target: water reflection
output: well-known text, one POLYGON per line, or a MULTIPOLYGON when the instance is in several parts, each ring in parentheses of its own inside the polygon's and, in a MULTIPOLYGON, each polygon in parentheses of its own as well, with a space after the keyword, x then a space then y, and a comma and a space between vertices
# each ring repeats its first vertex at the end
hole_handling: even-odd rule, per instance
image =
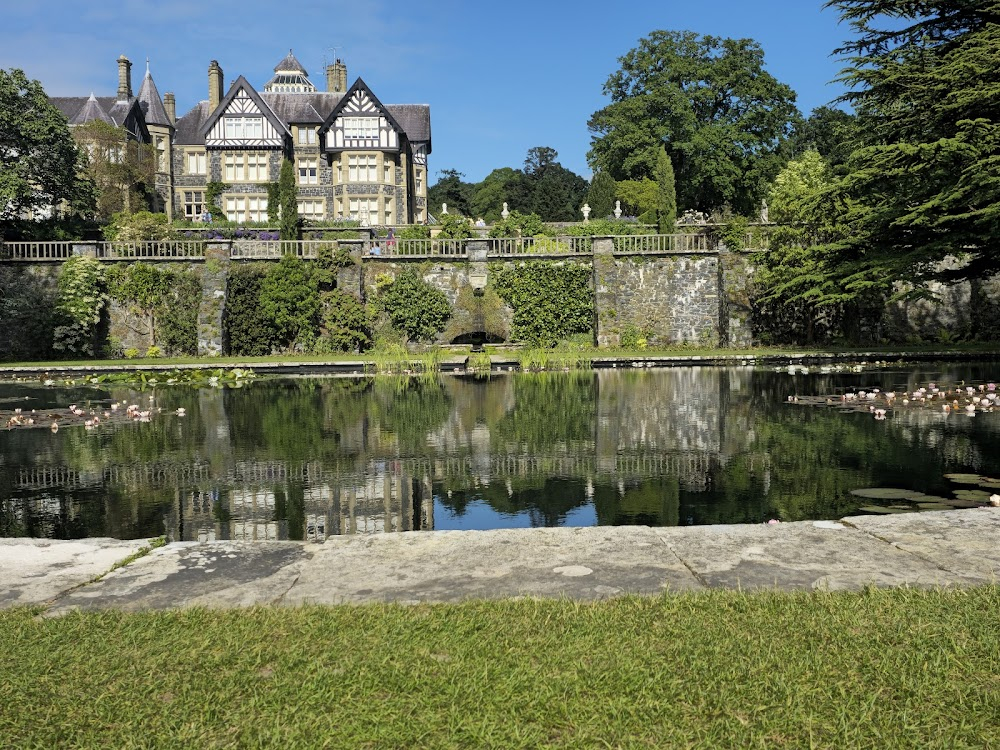
POLYGON ((895 412, 883 423, 866 414, 787 404, 787 395, 833 393, 849 388, 911 389, 929 382, 978 382, 996 375, 991 364, 963 364, 843 374, 795 374, 748 368, 699 368, 470 377, 263 380, 234 391, 174 386, 140 393, 121 388, 56 389, 0 383, 0 410, 19 404, 42 411, 76 402, 92 408, 141 399, 162 411, 149 424, 106 424, 93 431, 29 429, 0 431, 0 536, 136 538, 166 533, 175 539, 324 539, 329 536, 429 529, 608 524, 676 525, 836 518, 864 505, 848 491, 866 486, 899 486, 932 494, 949 493, 945 472, 1000 474, 1000 414, 962 415, 927 411, 895 412))

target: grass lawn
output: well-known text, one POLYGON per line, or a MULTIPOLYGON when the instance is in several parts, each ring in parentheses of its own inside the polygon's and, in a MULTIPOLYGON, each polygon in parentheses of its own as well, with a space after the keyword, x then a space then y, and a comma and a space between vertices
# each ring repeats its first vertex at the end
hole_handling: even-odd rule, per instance
POLYGON ((1000 585, 959 591, 881 590, 807 594, 718 592, 619 599, 590 604, 561 601, 511 600, 454 605, 269 608, 222 612, 194 610, 131 614, 108 612, 39 620, 31 610, 0 610, 0 743, 5 747, 545 748, 785 747, 958 748, 1000 747, 1000 585))

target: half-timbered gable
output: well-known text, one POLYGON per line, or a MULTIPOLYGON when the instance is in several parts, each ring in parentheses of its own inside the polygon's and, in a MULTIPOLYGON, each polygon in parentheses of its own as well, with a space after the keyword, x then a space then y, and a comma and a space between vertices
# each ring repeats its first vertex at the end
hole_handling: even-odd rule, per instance
POLYGON ((357 151, 371 150, 397 152, 403 148, 402 143, 406 136, 405 132, 388 110, 369 89, 362 79, 358 78, 330 113, 320 129, 325 151, 329 153, 346 150, 357 151))
POLYGON ((271 108, 241 75, 233 83, 229 92, 203 126, 202 131, 207 148, 231 150, 250 149, 256 150, 283 149, 287 147, 291 132, 271 108))

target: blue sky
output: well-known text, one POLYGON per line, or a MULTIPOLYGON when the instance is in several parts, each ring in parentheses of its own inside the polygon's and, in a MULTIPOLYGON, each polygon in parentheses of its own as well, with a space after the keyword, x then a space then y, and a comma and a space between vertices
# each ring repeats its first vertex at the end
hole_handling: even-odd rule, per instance
POLYGON ((601 86, 618 67, 618 60, 653 30, 690 30, 703 35, 756 39, 764 49, 767 70, 794 89, 803 113, 834 100, 843 90, 832 82, 843 65, 831 52, 851 35, 832 10, 823 10, 821 0, 633 0, 629 2, 557 2, 514 0, 487 3, 452 0, 410 3, 385 0, 290 0, 285 3, 255 0, 164 0, 158 3, 141 0, 84 3, 79 0, 49 0, 43 3, 0 0, 5 39, 0 48, 0 68, 21 68, 42 83, 50 96, 113 95, 117 89, 117 56, 123 53, 133 61, 133 90, 139 90, 147 56, 159 93, 175 92, 179 116, 207 96, 207 66, 215 58, 225 72, 226 87, 241 73, 258 89, 270 78, 274 65, 292 48, 318 87, 325 88, 324 65, 337 55, 347 62, 349 83, 360 75, 384 103, 425 103, 431 105, 433 152, 429 160, 433 184, 440 169, 458 169, 470 183, 480 181, 495 167, 522 167, 528 149, 539 145, 555 148, 564 167, 590 178, 588 117, 608 103, 601 86))

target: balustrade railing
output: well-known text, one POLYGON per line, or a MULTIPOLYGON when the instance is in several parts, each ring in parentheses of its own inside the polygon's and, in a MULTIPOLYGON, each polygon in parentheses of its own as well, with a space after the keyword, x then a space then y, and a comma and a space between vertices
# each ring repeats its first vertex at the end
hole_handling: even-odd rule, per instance
MULTIPOLYGON (((359 250, 364 258, 467 258, 469 243, 485 243, 488 257, 497 258, 545 256, 585 256, 594 252, 594 238, 586 236, 445 239, 383 239, 314 240, 294 241, 239 239, 218 241, 229 244, 230 257, 235 260, 279 260, 288 253, 303 259, 315 259, 337 247, 359 250)), ((77 255, 87 255, 106 261, 204 259, 207 242, 200 239, 139 242, 0 242, 0 260, 35 262, 60 262, 77 255)), ((715 242, 708 234, 690 234, 617 236, 612 238, 614 252, 620 254, 695 254, 716 252, 715 242)), ((743 249, 749 250, 767 250, 769 236, 763 232, 748 232, 743 249)))

